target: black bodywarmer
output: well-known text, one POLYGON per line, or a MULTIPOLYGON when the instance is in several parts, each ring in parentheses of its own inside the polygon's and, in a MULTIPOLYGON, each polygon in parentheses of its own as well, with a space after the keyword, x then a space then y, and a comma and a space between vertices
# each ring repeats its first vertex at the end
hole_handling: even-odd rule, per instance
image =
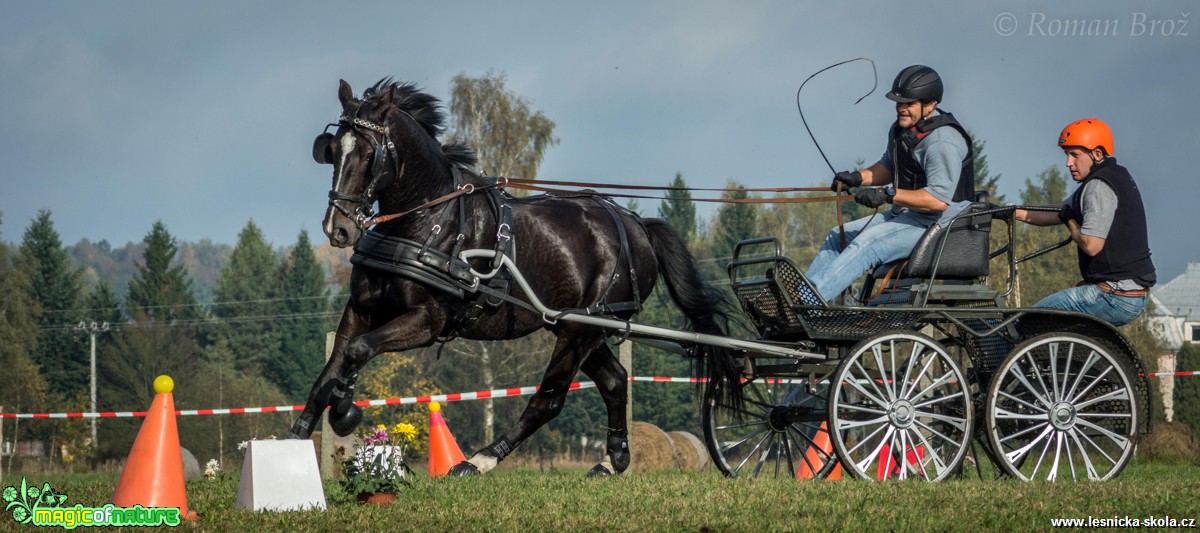
POLYGON ((967 155, 963 161, 957 180, 952 201, 974 200, 974 159, 973 148, 970 136, 950 113, 942 112, 931 117, 922 120, 912 127, 904 129, 894 122, 889 133, 889 145, 893 158, 892 162, 895 176, 895 185, 897 190, 918 190, 927 186, 928 180, 925 170, 915 158, 914 151, 917 145, 932 131, 940 127, 951 127, 964 137, 967 148, 967 155))
POLYGON ((1084 188, 1092 180, 1100 179, 1112 188, 1117 197, 1117 208, 1102 250, 1094 256, 1088 256, 1082 249, 1078 249, 1078 261, 1082 279, 1091 283, 1132 279, 1147 287, 1152 286, 1156 282, 1155 270, 1148 244, 1148 231, 1143 203, 1137 185, 1125 167, 1119 165, 1112 156, 1095 166, 1073 195, 1071 204, 1077 207, 1073 212, 1073 218, 1082 226, 1081 198, 1084 188))

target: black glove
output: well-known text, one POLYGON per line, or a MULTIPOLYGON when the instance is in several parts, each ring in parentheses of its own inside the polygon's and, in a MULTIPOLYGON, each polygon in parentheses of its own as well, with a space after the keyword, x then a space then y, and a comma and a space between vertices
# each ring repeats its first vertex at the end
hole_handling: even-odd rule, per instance
POLYGON ((869 208, 877 208, 882 205, 891 201, 891 198, 884 188, 874 187, 876 188, 867 188, 859 191, 854 198, 856 202, 869 208))
POLYGON ((1058 217, 1063 224, 1065 224, 1070 220, 1074 218, 1074 210, 1070 204, 1063 204, 1058 214, 1058 217))
POLYGON ((848 172, 844 171, 836 173, 835 177, 831 184, 830 189, 835 192, 838 190, 839 182, 843 185, 842 190, 847 191, 851 188, 860 186, 862 183, 862 177, 859 171, 848 172))

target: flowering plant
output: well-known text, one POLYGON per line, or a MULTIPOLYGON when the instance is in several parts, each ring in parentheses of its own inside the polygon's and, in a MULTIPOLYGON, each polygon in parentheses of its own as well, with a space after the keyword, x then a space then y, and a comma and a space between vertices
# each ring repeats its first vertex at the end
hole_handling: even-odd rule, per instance
POLYGON ((395 493, 401 488, 411 484, 406 474, 411 471, 404 460, 404 452, 408 444, 415 439, 417 431, 412 424, 400 423, 389 428, 381 423, 362 439, 363 444, 356 446, 353 456, 348 457, 342 461, 343 479, 341 483, 344 490, 350 494, 395 493))

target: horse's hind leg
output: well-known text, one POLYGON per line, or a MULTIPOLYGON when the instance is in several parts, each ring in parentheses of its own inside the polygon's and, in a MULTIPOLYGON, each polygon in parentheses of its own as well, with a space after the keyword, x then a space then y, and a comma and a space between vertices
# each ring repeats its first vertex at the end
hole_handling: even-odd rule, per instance
POLYGON ((608 430, 604 460, 589 471, 589 476, 618 474, 626 470, 631 462, 628 441, 627 413, 629 384, 627 370, 622 366, 606 343, 599 347, 585 360, 581 369, 591 379, 595 382, 608 411, 608 430))
POLYGON ((531 398, 516 425, 504 433, 491 444, 478 451, 467 460, 451 468, 450 475, 466 476, 490 471, 516 447, 543 425, 557 416, 562 410, 571 382, 588 356, 599 347, 604 345, 605 333, 601 330, 584 326, 567 325, 560 333, 550 363, 543 377, 538 390, 531 398))

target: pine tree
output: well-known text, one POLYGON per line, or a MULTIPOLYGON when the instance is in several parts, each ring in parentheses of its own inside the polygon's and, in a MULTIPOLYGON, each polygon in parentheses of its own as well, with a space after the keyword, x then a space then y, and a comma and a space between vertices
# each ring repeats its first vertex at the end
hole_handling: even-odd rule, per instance
POLYGON ((240 233, 229 262, 219 273, 214 293, 216 300, 213 305, 213 313, 222 323, 216 328, 218 337, 226 340, 240 368, 258 368, 271 381, 278 384, 284 382, 284 377, 274 373, 278 370, 269 363, 279 357, 280 331, 277 325, 279 306, 274 300, 280 292, 279 267, 275 256, 260 229, 250 220, 240 233))
MULTIPOLYGON (((683 238, 685 242, 690 242, 696 236, 696 210, 690 190, 667 190, 658 210, 658 217, 667 221, 683 238)), ((680 189, 685 189, 687 185, 681 172, 677 172, 669 187, 680 189)))
MULTIPOLYGON (((1174 419, 1190 427, 1193 433, 1200 434, 1200 378, 1196 377, 1176 378, 1173 393, 1174 419)), ((1200 345, 1185 342, 1177 354, 1176 369, 1193 370, 1200 368, 1200 345)))
MULTIPOLYGON (((712 250, 713 255, 717 260, 717 264, 722 268, 731 260, 736 244, 742 240, 754 237, 756 232, 756 224, 757 208, 755 204, 747 203, 727 203, 722 205, 718 211, 712 232, 713 237, 712 250)), ((722 198, 738 200, 750 198, 744 186, 732 179, 726 186, 733 191, 722 194, 722 198)))
POLYGON ((114 327, 123 321, 123 315, 116 295, 111 285, 106 280, 100 280, 88 298, 86 304, 86 311, 93 320, 99 323, 107 322, 114 327))
MULTIPOLYGON (((4 408, 11 413, 38 409, 44 406, 47 387, 42 374, 29 355, 35 353, 38 340, 37 318, 40 313, 37 301, 32 298, 32 282, 29 274, 30 268, 23 268, 19 263, 23 257, 13 255, 6 244, 0 239, 0 340, 0 369, 0 391, 4 391, 4 408)), ((11 433, 5 433, 7 438, 13 438, 11 433)))
POLYGON ((987 142, 973 136, 972 134, 972 150, 974 154, 974 184, 975 190, 979 191, 986 190, 989 194, 989 201, 994 204, 1001 205, 1005 204, 1005 199, 1003 195, 999 193, 999 186, 998 181, 1002 175, 998 174, 993 175, 989 173, 988 156, 983 152, 987 142))
MULTIPOLYGON (((176 408, 185 408, 184 399, 191 395, 202 395, 206 392, 192 387, 188 380, 198 375, 200 355, 193 321, 203 316, 191 290, 191 283, 182 265, 172 266, 176 253, 176 242, 162 222, 156 221, 144 239, 145 248, 142 261, 129 283, 126 304, 132 321, 126 322, 111 303, 116 298, 100 285, 91 297, 91 308, 113 320, 110 324, 121 324, 97 345, 98 405, 99 410, 141 410, 154 395, 152 384, 157 375, 170 375, 177 381, 176 408)), ((137 431, 137 421, 114 419, 98 426, 101 449, 96 453, 99 461, 126 455, 137 431)))
POLYGON ((156 221, 143 241, 146 246, 142 263, 129 283, 126 300, 128 313, 136 320, 166 321, 183 320, 195 320, 204 314, 197 304, 185 267, 180 264, 170 265, 175 261, 177 250, 176 241, 161 221, 156 221))
POLYGON ((306 231, 301 230, 298 240, 282 269, 282 286, 280 294, 281 314, 290 317, 279 325, 282 332, 280 349, 274 358, 268 360, 268 373, 280 378, 280 388, 293 400, 305 400, 314 380, 324 365, 325 314, 329 311, 328 292, 325 286, 325 276, 317 260, 306 231))
POLYGON ((78 310, 82 299, 81 269, 73 265, 51 220, 51 212, 42 209, 25 232, 21 252, 29 261, 31 281, 30 294, 42 311, 38 319, 39 337, 33 360, 40 367, 52 393, 65 400, 88 390, 89 376, 89 357, 82 338, 71 329, 83 319, 78 310))

